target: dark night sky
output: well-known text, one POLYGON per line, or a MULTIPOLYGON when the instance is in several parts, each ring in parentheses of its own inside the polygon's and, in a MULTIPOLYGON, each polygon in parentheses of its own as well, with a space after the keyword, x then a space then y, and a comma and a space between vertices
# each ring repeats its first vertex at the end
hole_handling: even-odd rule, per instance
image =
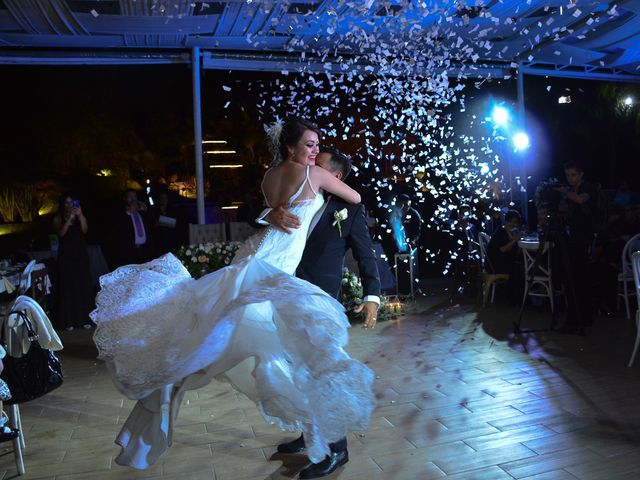
MULTIPOLYGON (((124 132, 135 132, 136 137, 153 153, 164 147, 161 140, 167 141, 168 133, 174 131, 189 136, 192 122, 191 71, 185 65, 165 66, 121 66, 28 67, 6 66, 0 69, 3 80, 2 102, 4 123, 0 139, 0 153, 7 175, 22 175, 26 172, 46 171, 52 144, 66 145, 71 132, 77 131, 91 119, 97 123, 102 121, 114 124, 124 132), (20 164, 20 170, 9 167, 20 164)), ((631 179, 640 178, 638 155, 640 148, 637 133, 637 116, 614 116, 615 106, 600 97, 605 83, 581 80, 550 79, 526 76, 525 80, 527 120, 533 135, 534 148, 527 159, 529 171, 534 178, 560 174, 559 164, 569 159, 580 159, 585 165, 588 175, 608 188, 615 188, 622 178, 631 179), (573 103, 559 106, 556 99, 561 95, 570 95, 573 103)), ((223 93, 222 85, 244 85, 248 79, 273 78, 274 74, 208 71, 203 74, 203 119, 205 136, 208 124, 218 122, 226 115, 233 119, 242 105, 248 115, 238 122, 234 141, 239 142, 243 135, 243 122, 254 120, 258 124, 255 112, 256 97, 236 88, 232 95, 223 93), (222 105, 231 99, 233 105, 225 110, 222 105)), ((485 83, 479 90, 471 86, 465 90, 468 110, 483 108, 490 96, 515 104, 515 81, 485 83)), ((640 100, 638 87, 614 86, 620 95, 635 91, 635 99, 640 100)))

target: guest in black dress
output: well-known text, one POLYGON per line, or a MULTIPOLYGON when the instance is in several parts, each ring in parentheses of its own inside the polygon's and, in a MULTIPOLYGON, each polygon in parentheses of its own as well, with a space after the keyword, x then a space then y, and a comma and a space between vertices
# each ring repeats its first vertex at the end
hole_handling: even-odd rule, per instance
POLYGON ((59 213, 54 217, 53 228, 59 239, 58 261, 59 295, 58 325, 68 330, 81 327, 91 328, 91 322, 89 316, 94 304, 94 297, 90 272, 88 253, 84 237, 87 231, 87 221, 77 200, 73 200, 70 195, 66 195, 61 198, 59 213))
POLYGON ((514 210, 510 210, 505 216, 505 224, 497 228, 490 240, 488 247, 488 257, 489 255, 491 273, 500 274, 511 274, 514 263, 519 257, 519 252, 518 242, 522 236, 521 229, 521 218, 519 213, 514 210))

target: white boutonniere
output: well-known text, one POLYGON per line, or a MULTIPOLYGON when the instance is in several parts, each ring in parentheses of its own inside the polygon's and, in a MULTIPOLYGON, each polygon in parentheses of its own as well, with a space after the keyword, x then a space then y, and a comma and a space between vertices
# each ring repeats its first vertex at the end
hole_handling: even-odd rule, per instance
POLYGON ((341 223, 341 221, 346 220, 348 217, 348 213, 346 208, 341 209, 343 210, 335 210, 333 216, 334 216, 334 220, 332 225, 338 229, 340 237, 342 236, 341 223))

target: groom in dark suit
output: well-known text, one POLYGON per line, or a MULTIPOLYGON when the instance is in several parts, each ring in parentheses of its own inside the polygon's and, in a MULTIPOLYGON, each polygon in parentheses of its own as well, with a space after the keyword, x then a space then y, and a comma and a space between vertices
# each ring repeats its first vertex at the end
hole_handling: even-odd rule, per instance
MULTIPOLYGON (((373 328, 376 322, 378 307, 380 303, 380 281, 374 252, 365 217, 363 204, 351 205, 337 197, 329 196, 321 210, 315 216, 311 224, 304 253, 295 275, 318 286, 335 298, 339 298, 342 282, 342 271, 345 254, 350 248, 360 270, 364 296, 363 302, 353 311, 364 314, 364 328, 373 328)), ((344 438, 330 445, 331 454, 318 464, 313 464, 300 472, 300 479, 308 479, 319 478, 330 474, 348 461, 347 440, 344 438)), ((351 170, 351 160, 333 147, 322 146, 316 160, 316 164, 344 181, 351 170)), ((290 233, 290 229, 300 227, 300 220, 283 207, 277 207, 262 217, 263 221, 290 233)), ((297 439, 278 446, 278 453, 299 453, 305 450, 304 439, 302 435, 297 439)))

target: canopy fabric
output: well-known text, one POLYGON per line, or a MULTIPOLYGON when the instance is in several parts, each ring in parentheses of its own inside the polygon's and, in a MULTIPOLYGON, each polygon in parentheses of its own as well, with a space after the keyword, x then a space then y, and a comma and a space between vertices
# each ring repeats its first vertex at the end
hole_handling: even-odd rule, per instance
POLYGON ((205 58, 205 68, 231 68, 235 60, 247 60, 245 68, 282 68, 283 63, 293 68, 306 68, 301 61, 334 66, 347 57, 365 65, 369 53, 389 49, 389 55, 399 45, 420 49, 411 41, 445 41, 451 50, 464 49, 452 57, 473 66, 475 70, 524 68, 525 72, 591 78, 607 78, 636 81, 640 75, 640 0, 478 0, 467 5, 461 1, 393 0, 383 1, 313 0, 230 0, 218 2, 195 0, 0 0, 0 63, 152 63, 189 61, 186 51, 199 46, 205 58), (437 35, 423 36, 426 31, 438 31, 437 35))

